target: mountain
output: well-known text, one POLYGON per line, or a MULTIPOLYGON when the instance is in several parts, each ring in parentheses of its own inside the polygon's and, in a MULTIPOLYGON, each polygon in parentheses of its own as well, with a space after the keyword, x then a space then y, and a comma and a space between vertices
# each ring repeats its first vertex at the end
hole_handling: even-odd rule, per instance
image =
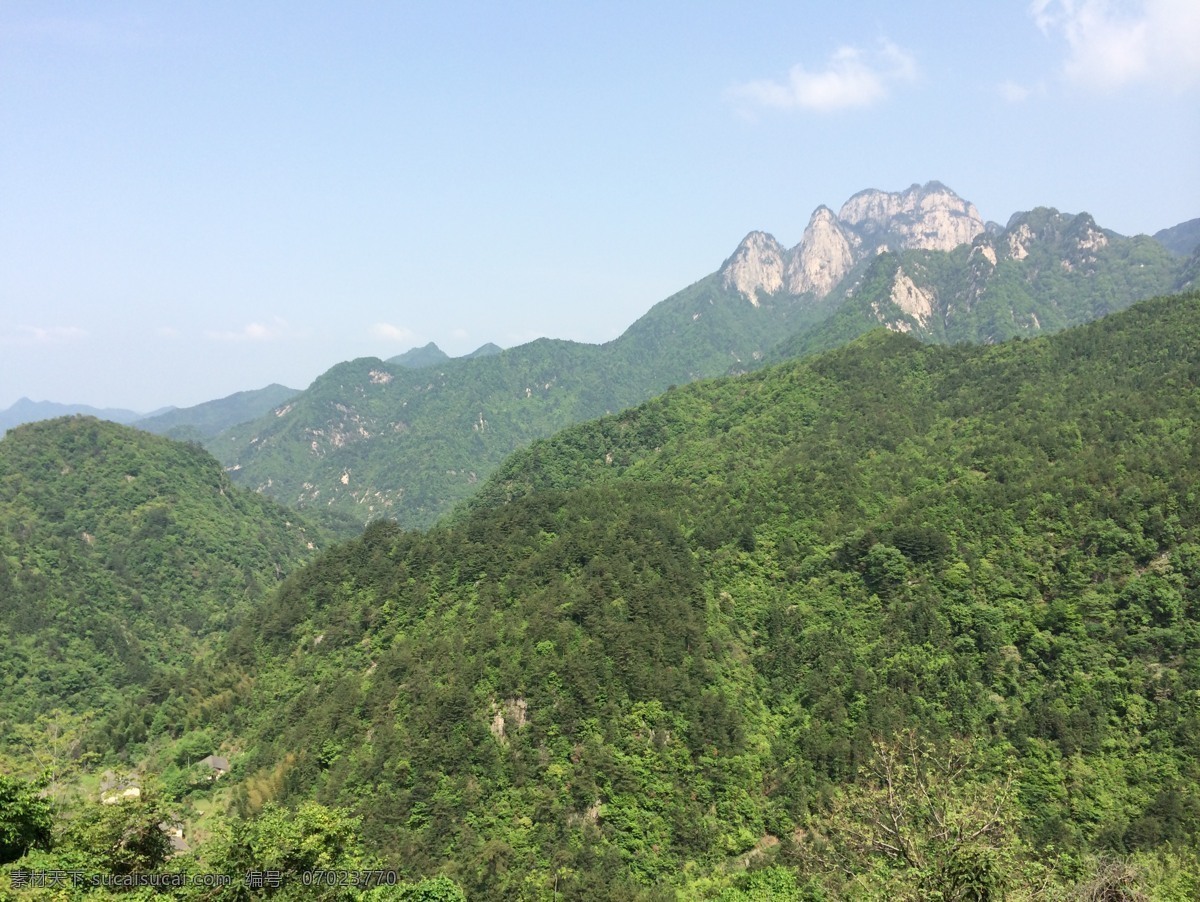
POLYGON ((475 485, 513 450, 566 425, 632 405, 675 384, 755 366, 779 338, 803 324, 811 313, 803 300, 781 296, 753 306, 713 275, 657 305, 615 340, 603 346, 544 339, 494 354, 456 359, 419 369, 367 358, 340 364, 321 376, 285 410, 231 429, 206 443, 239 483, 300 507, 328 507, 367 520, 387 515, 410 525, 428 524, 475 490, 475 485))
MULTIPOLYGON (((413 348, 401 354, 388 359, 386 363, 417 369, 424 368, 447 362, 453 359, 439 348, 435 343, 431 342, 421 348, 413 348)), ((458 359, 470 359, 489 356, 500 353, 503 349, 493 343, 489 342, 458 359)))
POLYGON ((488 342, 478 348, 464 357, 471 359, 479 357, 489 356, 500 353, 504 350, 494 343, 488 342))
POLYGON ((1154 233, 1153 238, 1172 253, 1179 256, 1190 257, 1200 249, 1200 217, 1154 233))
POLYGON ((974 206, 937 181, 898 192, 861 191, 835 213, 821 206, 813 214, 799 244, 789 250, 765 232, 751 232, 717 271, 653 307, 618 338, 601 346, 544 339, 483 358, 446 360, 418 369, 370 358, 340 364, 322 376, 278 417, 272 412, 205 442, 238 481, 298 507, 326 507, 363 522, 386 515, 408 526, 428 525, 465 497, 511 452, 557 429, 641 402, 675 384, 759 368, 764 362, 835 346, 882 323, 928 341, 997 341, 1012 335, 1058 330, 1176 288, 1186 265, 1147 237, 1128 239, 1099 228, 1086 213, 1074 217, 1043 209, 1017 216, 1003 229, 987 226, 974 206))
MULTIPOLYGON (((0 443, 0 636, 0 671, 5 689, 0 698, 0 737, 9 737, 14 723, 26 723, 57 708, 78 716, 92 710, 114 711, 123 700, 176 679, 211 638, 226 629, 324 541, 325 533, 268 499, 234 487, 217 462, 197 446, 177 443, 134 428, 78 416, 22 425, 8 432, 0 443)), ((167 711, 142 705, 120 729, 143 736, 153 717, 170 718, 167 711)))
POLYGON ((180 440, 201 440, 215 435, 235 425, 261 416, 282 406, 300 391, 277 384, 272 384, 262 389, 238 392, 223 398, 206 402, 187 408, 174 408, 167 412, 131 421, 140 429, 180 440))
POLYGON ((877 252, 844 280, 835 293, 836 311, 829 319, 807 333, 794 335, 775 350, 775 360, 837 346, 880 325, 932 342, 998 342, 1014 336, 1051 332, 1093 320, 1159 292, 1181 287, 1182 264, 1148 236, 1125 237, 1099 227, 1088 213, 1070 215, 1047 207, 1014 215, 1002 231, 980 231, 970 242, 946 251, 914 248, 877 252))
POLYGON ((142 418, 145 414, 123 409, 113 408, 100 409, 80 404, 66 404, 46 401, 35 402, 23 397, 6 410, 0 412, 0 435, 3 435, 5 431, 21 424, 70 415, 86 415, 121 423, 129 423, 142 418))
POLYGON ((759 293, 813 294, 822 298, 831 293, 857 264, 887 249, 919 249, 949 251, 972 240, 987 229, 974 206, 937 181, 921 186, 915 184, 902 192, 892 193, 871 189, 860 192, 849 199, 836 215, 825 205, 814 211, 798 245, 787 251, 771 236, 752 232, 722 269, 723 281, 753 301, 759 293))
POLYGON ((315 799, 361 821, 363 842, 407 879, 443 873, 472 897, 747 898, 1116 897, 1116 886, 1150 897, 1186 896, 1200 878, 1200 722, 1195 715, 1200 634, 1200 438, 1200 295, 1159 299, 1055 335, 986 345, 934 345, 880 328, 840 349, 752 373, 680 386, 644 404, 535 442, 509 459, 448 523, 420 534, 382 520, 299 571, 233 630, 206 678, 172 689, 165 704, 243 752, 230 795, 247 818, 315 799), (247 687, 236 714, 209 701, 232 682, 247 687))
MULTIPOLYGON (((441 350, 435 343, 431 342, 424 346, 411 349, 401 354, 387 359, 388 364, 398 365, 416 369, 424 368, 447 362, 454 359, 441 350)), ((458 359, 472 359, 501 353, 503 349, 494 343, 488 342, 471 352, 458 359)))
POLYGON ((388 359, 387 363, 417 369, 445 362, 452 358, 444 352, 434 342, 430 342, 421 348, 414 348, 388 359))

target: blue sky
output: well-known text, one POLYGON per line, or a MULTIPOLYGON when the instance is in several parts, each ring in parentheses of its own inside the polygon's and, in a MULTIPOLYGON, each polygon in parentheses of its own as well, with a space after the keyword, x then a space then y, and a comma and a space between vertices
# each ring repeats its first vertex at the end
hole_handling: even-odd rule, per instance
POLYGON ((762 228, 792 246, 819 203, 836 208, 855 191, 940 179, 997 222, 1040 204, 1089 213, 1120 233, 1152 232, 1200 215, 1200 5, 1196 0, 860 3, 244 3, 0 2, 0 409, 23 397, 136 408, 186 405, 278 381, 300 388, 338 361, 368 355, 386 357, 431 340, 455 355, 492 340, 506 347, 543 335, 589 341, 610 340, 658 301, 716 269, 748 231, 762 228))

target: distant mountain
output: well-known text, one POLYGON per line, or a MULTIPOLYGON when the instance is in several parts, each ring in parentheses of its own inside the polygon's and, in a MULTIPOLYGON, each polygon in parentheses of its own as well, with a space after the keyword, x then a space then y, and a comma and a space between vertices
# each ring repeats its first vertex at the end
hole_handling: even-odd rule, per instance
MULTIPOLYGON (((836 214, 823 205, 814 212, 799 244, 789 250, 765 232, 751 232, 717 271, 656 305, 616 339, 602 346, 544 339, 484 357, 447 359, 420 369, 371 357, 337 365, 291 402, 285 415, 268 414, 206 442, 239 482, 301 507, 328 507, 364 521, 387 515, 408 526, 427 525, 475 490, 477 483, 519 446, 569 425, 641 402, 675 384, 758 368, 763 362, 843 343, 879 324, 937 342, 993 342, 1012 335, 1058 330, 1176 288, 1185 266, 1147 236, 1128 240, 1096 226, 1086 213, 1074 218, 1045 209, 1014 217, 1004 229, 985 223, 974 206, 938 182, 894 192, 867 190, 852 196, 836 214)), ((442 353, 432 344, 418 351, 442 353)))
POLYGON ((282 406, 300 391, 277 384, 272 384, 262 389, 238 392, 223 398, 184 408, 175 408, 165 413, 136 420, 133 424, 141 429, 180 440, 201 440, 215 435, 237 424, 254 419, 282 406))
POLYGON ((450 356, 445 353, 434 342, 430 342, 424 346, 411 349, 388 359, 387 363, 416 369, 430 366, 450 360, 450 356))
POLYGON ((974 206, 937 181, 921 186, 914 184, 901 193, 890 193, 872 189, 857 193, 846 202, 837 215, 823 205, 813 213, 799 245, 787 251, 773 237, 761 232, 751 232, 721 269, 724 284, 736 289, 754 303, 759 294, 813 294, 820 298, 830 294, 858 263, 886 250, 914 249, 948 251, 972 240, 987 229, 974 206))
MULTIPOLYGON (((444 363, 454 359, 444 352, 435 343, 431 342, 426 345, 418 348, 413 348, 401 354, 387 359, 387 364, 398 365, 414 369, 420 369, 444 363)), ((488 342, 475 350, 457 359, 467 360, 501 353, 503 349, 494 343, 488 342)))
POLYGON ((1200 246, 1187 261, 1177 279, 1176 286, 1179 291, 1193 290, 1200 286, 1200 246))
POLYGON ((490 356, 501 353, 503 349, 494 343, 488 342, 464 356, 468 359, 472 359, 480 357, 490 356))
POLYGON ((107 408, 102 409, 80 404, 69 404, 46 401, 35 402, 23 397, 6 410, 0 412, 0 435, 18 425, 63 416, 82 414, 121 423, 130 423, 147 415, 126 409, 107 408))
POLYGON ((803 325, 819 308, 811 298, 776 297, 752 304, 713 275, 657 305, 615 340, 603 346, 545 339, 489 355, 455 359, 419 369, 368 358, 337 365, 291 402, 286 415, 271 414, 232 429, 206 443, 238 482, 300 507, 326 507, 367 520, 386 515, 412 526, 427 525, 473 491, 476 484, 516 448, 567 425, 627 407, 677 384, 756 366, 778 339, 803 325))
MULTIPOLYGON (((262 496, 234 487, 215 459, 200 448, 106 421, 77 416, 21 425, 0 439, 0 637, 0 669, 5 689, 0 695, 0 745, 9 733, 6 723, 29 720, 56 707, 79 714, 93 708, 113 711, 119 701, 162 680, 176 679, 204 638, 229 626, 323 542, 325 534, 302 516, 262 496)), ((127 739, 143 735, 148 722, 138 710, 127 739)))
POLYGON ((1182 264, 1148 236, 1125 237, 1099 227, 1089 214, 1070 215, 1047 207, 1014 215, 1002 232, 979 232, 972 241, 949 250, 902 249, 878 252, 847 277, 835 292, 836 312, 818 327, 791 337, 774 351, 773 359, 784 359, 840 345, 880 325, 928 341, 993 343, 1015 336, 1057 331, 1123 309, 1137 300, 1176 289, 1183 270, 1182 264))
POLYGON ((1200 250, 1200 217, 1163 230, 1155 233, 1152 237, 1175 255, 1189 257, 1200 250))

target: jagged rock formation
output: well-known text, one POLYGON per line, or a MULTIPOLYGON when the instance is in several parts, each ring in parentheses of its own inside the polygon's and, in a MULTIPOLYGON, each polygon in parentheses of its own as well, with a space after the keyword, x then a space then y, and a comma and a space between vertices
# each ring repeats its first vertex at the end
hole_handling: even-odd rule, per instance
POLYGON ((820 299, 831 293, 856 264, 884 250, 949 250, 970 242, 988 229, 975 207, 938 182, 930 182, 923 186, 914 185, 902 192, 887 192, 871 189, 857 193, 846 202, 836 216, 826 205, 816 208, 798 246, 785 251, 773 237, 757 231, 748 235, 721 269, 723 280, 757 306, 760 292, 772 294, 782 289, 791 295, 811 294, 820 299))
MULTIPOLYGON (((905 315, 914 319, 923 327, 927 326, 933 314, 934 299, 931 294, 919 288, 909 275, 905 273, 902 267, 897 269, 892 285, 890 300, 905 315)), ((901 320, 892 331, 909 331, 908 323, 901 320)))
MULTIPOLYGON (((1185 287, 1185 268, 1149 236, 1124 237, 1098 226, 1089 213, 1065 214, 1047 207, 1015 214, 1001 231, 980 227, 971 241, 951 248, 893 247, 900 242, 933 242, 931 231, 903 209, 919 209, 919 203, 897 202, 874 196, 856 196, 852 217, 858 218, 861 237, 863 220, 877 224, 890 215, 891 250, 879 243, 876 255, 857 264, 828 298, 834 308, 827 319, 808 333, 795 335, 776 350, 776 358, 800 355, 842 344, 859 334, 880 325, 930 342, 998 342, 1014 336, 1051 332, 1095 319, 1153 294, 1185 287)), ((973 210, 965 204, 943 221, 951 205, 943 194, 938 213, 927 221, 942 221, 951 237, 975 230, 973 210)))
POLYGON ((787 288, 790 293, 799 294, 810 292, 822 298, 834 288, 856 263, 863 241, 856 233, 846 228, 829 208, 823 205, 814 211, 800 243, 791 253, 787 271, 787 288))
POLYGON ((760 290, 772 295, 782 289, 784 282, 784 247, 772 236, 759 230, 747 235, 721 269, 723 285, 742 294, 755 306, 759 305, 758 294, 760 290))
POLYGON ((941 183, 930 182, 923 186, 913 185, 904 192, 891 193, 870 189, 857 193, 844 204, 839 214, 839 220, 865 237, 876 238, 875 245, 896 242, 892 249, 917 249, 949 251, 962 244, 968 244, 979 234, 985 231, 985 225, 974 205, 962 199, 941 183))

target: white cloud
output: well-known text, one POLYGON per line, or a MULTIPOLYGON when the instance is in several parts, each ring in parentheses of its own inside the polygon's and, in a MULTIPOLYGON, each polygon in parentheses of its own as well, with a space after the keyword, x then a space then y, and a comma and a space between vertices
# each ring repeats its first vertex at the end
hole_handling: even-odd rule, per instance
POLYGON ((735 86, 727 92, 729 97, 748 106, 778 109, 800 109, 818 112, 830 112, 845 108, 869 106, 886 98, 893 84, 915 80, 917 70, 915 59, 907 52, 887 40, 881 41, 877 50, 870 52, 851 46, 842 46, 835 51, 824 69, 811 71, 799 64, 793 66, 784 80, 758 80, 735 86))
POLYGON ((1065 38, 1068 50, 1062 71, 1072 82, 1103 90, 1141 81, 1165 82, 1180 87, 1200 81, 1200 5, 1193 0, 1034 0, 1029 12, 1044 34, 1065 38))
POLYGON ((455 328, 451 334, 454 339, 460 340, 464 340, 469 337, 469 333, 464 328, 455 328))
POLYGON ((0 344, 26 346, 60 344, 81 340, 87 336, 86 331, 81 328, 73 326, 55 326, 51 327, 31 326, 17 326, 10 332, 0 336, 0 344))
POLYGON ((996 86, 996 91, 1003 100, 1011 104, 1021 103, 1033 96, 1041 96, 1047 93, 1045 81, 1039 81, 1033 84, 1025 84, 1011 80, 1006 80, 996 86))
POLYGON ((401 343, 414 341, 414 333, 410 330, 406 328, 397 326, 387 323, 376 323, 369 328, 372 335, 378 338, 393 342, 401 343))
POLYGON ((206 337, 215 340, 233 342, 262 342, 276 340, 287 337, 290 333, 287 322, 281 318, 275 316, 269 324, 254 322, 249 323, 240 329, 231 331, 209 330, 205 332, 206 337))

